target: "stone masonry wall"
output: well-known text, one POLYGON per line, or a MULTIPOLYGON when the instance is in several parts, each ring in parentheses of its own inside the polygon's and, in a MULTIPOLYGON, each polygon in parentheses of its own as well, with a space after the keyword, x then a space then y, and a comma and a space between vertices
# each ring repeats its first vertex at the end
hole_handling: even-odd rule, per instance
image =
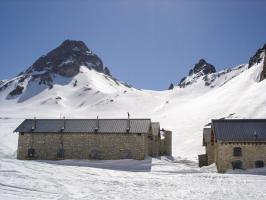
POLYGON ((242 144, 238 143, 231 144, 233 143, 222 144, 218 143, 215 147, 215 160, 217 167, 218 172, 224 172, 228 169, 232 169, 232 161, 234 161, 238 160, 242 161, 243 167, 243 169, 254 168, 255 168, 255 161, 262 160, 266 166, 266 144, 264 143, 244 143, 246 144, 240 143, 242 144), (242 156, 233 156, 233 151, 234 147, 241 147, 242 149, 242 156))
POLYGON ((153 157, 155 157, 159 156, 160 144, 160 138, 157 136, 151 135, 153 136, 149 138, 148 136, 148 141, 149 155, 153 157))
POLYGON ((209 142, 206 146, 207 161, 208 165, 210 165, 215 162, 214 155, 214 145, 211 145, 209 142))
MULTIPOLYGON (((80 133, 63 133, 62 142, 63 140, 64 158, 67 159, 91 159, 91 153, 96 151, 98 155, 97 154, 97 159, 120 159, 127 158, 140 159, 144 159, 147 154, 147 147, 146 134, 129 134, 125 133, 121 134, 106 134, 100 133, 96 134, 80 133)), ((27 159, 28 149, 30 148, 34 148, 36 152, 36 159, 45 160, 52 160, 57 159, 57 152, 60 147, 61 149, 60 137, 60 133, 36 133, 34 134, 24 133, 24 135, 19 134, 18 150, 17 155, 17 159, 27 159)))

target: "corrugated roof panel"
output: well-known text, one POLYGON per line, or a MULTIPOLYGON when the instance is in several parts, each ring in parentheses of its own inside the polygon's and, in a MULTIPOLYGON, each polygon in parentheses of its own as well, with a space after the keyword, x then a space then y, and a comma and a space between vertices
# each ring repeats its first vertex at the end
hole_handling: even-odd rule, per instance
MULTIPOLYGON (((123 133, 127 132, 128 123, 128 119, 101 119, 100 118, 98 122, 97 119, 65 119, 65 127, 63 131, 67 133, 72 133, 76 132, 79 133, 84 132, 89 133, 93 133, 98 126, 99 121, 99 125, 98 133, 123 133)), ((25 119, 22 123, 14 132, 24 132, 43 133, 47 132, 48 133, 53 133, 60 132, 62 127, 64 126, 64 119, 36 119, 36 129, 32 130, 33 123, 33 119, 25 119)), ((147 133, 151 125, 151 119, 130 119, 130 129, 129 133, 147 133)))
POLYGON ((251 142, 262 141, 266 141, 266 119, 224 119, 222 120, 213 120, 212 123, 212 127, 214 130, 217 141, 246 141, 251 142))

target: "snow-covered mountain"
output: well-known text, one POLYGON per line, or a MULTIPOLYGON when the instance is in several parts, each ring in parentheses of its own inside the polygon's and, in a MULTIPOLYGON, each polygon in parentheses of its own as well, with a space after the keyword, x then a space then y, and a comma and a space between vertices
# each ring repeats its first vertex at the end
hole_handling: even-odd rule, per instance
POLYGON ((265 174, 265 169, 252 171, 244 171, 249 175, 226 174, 222 175, 215 173, 215 165, 204 168, 197 168, 197 154, 202 153, 202 128, 209 123, 212 118, 266 118, 266 80, 266 61, 265 57, 266 45, 255 53, 250 59, 249 63, 218 71, 213 66, 202 59, 190 70, 189 75, 177 84, 171 85, 170 90, 161 91, 139 90, 112 77, 100 58, 91 52, 82 42, 72 41, 65 41, 57 48, 39 59, 28 69, 12 79, 0 81, 0 191, 0 199, 120 199, 234 199, 265 199, 265 177, 257 174, 265 174), (51 161, 21 161, 15 159, 17 144, 17 134, 11 132, 26 118, 58 118, 64 116, 71 118, 96 118, 96 116, 109 118, 126 117, 126 112, 130 112, 132 117, 148 117, 160 122, 162 128, 173 130, 173 159, 165 158, 148 158, 142 161, 130 160, 106 161, 87 161, 73 160, 51 161), (258 175, 252 177, 253 172, 258 175))
MULTIPOLYGON (((1 96, 8 100, 16 99, 18 103, 25 101, 47 89, 51 90, 55 85, 65 85, 72 84, 75 88, 79 83, 79 79, 82 80, 86 79, 87 75, 80 75, 86 72, 83 70, 98 72, 99 75, 106 79, 99 84, 103 84, 105 83, 113 88, 115 84, 118 88, 122 85, 129 87, 129 85, 120 82, 111 76, 110 70, 106 67, 103 66, 103 63, 97 55, 91 52, 87 46, 81 41, 76 41, 66 40, 58 47, 50 52, 46 55, 42 56, 38 59, 26 70, 14 78, 10 80, 0 82, 0 88, 1 96)), ((94 82, 88 80, 86 82, 94 82)), ((96 87, 93 89, 97 89, 97 85, 96 87)))
POLYGON ((83 42, 67 40, 46 55, 41 57, 26 70, 14 78, 0 82, 0 128, 6 131, 1 133, 3 138, 0 142, 1 147, 0 151, 3 156, 13 155, 16 149, 18 135, 11 133, 24 118, 44 118, 65 116, 71 118, 83 118, 108 117, 112 118, 119 117, 126 117, 126 112, 130 112, 132 117, 148 117, 160 122, 162 127, 173 131, 173 155, 193 160, 197 159, 197 154, 202 152, 202 129, 213 118, 233 117, 238 118, 255 118, 266 117, 266 102, 264 74, 266 67, 265 55, 266 45, 261 48, 250 59, 249 63, 218 71, 203 58, 189 71, 189 75, 169 90, 161 91, 139 90, 114 78, 98 56, 90 51, 83 42))

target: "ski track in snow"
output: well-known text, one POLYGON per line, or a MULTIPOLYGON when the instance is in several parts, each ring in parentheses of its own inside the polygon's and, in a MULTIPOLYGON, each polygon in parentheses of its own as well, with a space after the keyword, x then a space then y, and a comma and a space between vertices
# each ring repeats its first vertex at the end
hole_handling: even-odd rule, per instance
POLYGON ((234 70, 231 75, 221 76, 212 82, 213 88, 204 86, 203 80, 199 79, 186 88, 175 88, 170 91, 163 91, 159 92, 129 88, 123 85, 119 84, 92 70, 83 69, 82 73, 74 78, 78 80, 77 86, 73 88, 73 82, 59 77, 57 81, 61 83, 68 81, 65 85, 56 84, 51 90, 41 88, 43 92, 39 93, 34 85, 34 94, 27 93, 31 98, 18 104, 16 97, 8 101, 4 98, 10 91, 10 88, 0 92, 0 199, 6 200, 11 199, 100 199, 173 199, 190 200, 211 199, 224 200, 266 199, 266 169, 238 174, 216 174, 214 165, 201 169, 197 167, 197 155, 203 152, 202 143, 202 128, 213 118, 218 118, 230 116, 242 118, 262 118, 266 116, 265 95, 266 81, 258 82, 258 75, 262 67, 260 63, 247 70, 234 70), (131 116, 135 118, 150 118, 154 121, 160 121, 162 128, 173 130, 173 158, 162 157, 155 159, 148 158, 143 161, 128 160, 110 161, 74 161, 70 160, 60 161, 16 161, 17 134, 12 131, 26 118, 31 118, 35 116, 39 118, 57 118, 62 115, 71 118, 94 118, 98 115, 103 118, 119 118, 126 116, 126 112, 130 112, 131 116), (84 88, 90 88, 85 91, 84 88))

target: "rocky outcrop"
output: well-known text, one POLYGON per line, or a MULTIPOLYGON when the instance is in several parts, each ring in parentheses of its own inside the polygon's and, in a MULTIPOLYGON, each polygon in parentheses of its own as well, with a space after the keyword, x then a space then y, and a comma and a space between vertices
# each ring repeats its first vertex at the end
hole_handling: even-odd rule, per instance
POLYGON ((168 88, 168 90, 170 90, 174 89, 174 84, 172 82, 168 88))
POLYGON ((53 81, 52 77, 50 73, 46 71, 47 72, 45 72, 41 74, 35 74, 31 76, 31 81, 37 81, 39 85, 43 85, 42 84, 47 86, 51 89, 53 86, 53 81))
POLYGON ((260 81, 264 81, 262 80, 266 79, 266 60, 264 55, 263 68, 263 69, 260 76, 260 81))
POLYGON ((249 60, 249 66, 248 66, 249 68, 256 64, 260 63, 264 58, 266 53, 266 44, 265 42, 264 46, 256 51, 255 55, 252 56, 249 60))
POLYGON ((260 75, 260 81, 264 81, 262 80, 266 79, 266 61, 265 56, 266 58, 266 42, 263 47, 257 50, 257 51, 254 56, 251 57, 249 61, 249 68, 256 64, 263 62, 262 63, 262 71, 260 75))
POLYGON ((17 85, 16 88, 9 93, 9 96, 13 96, 11 97, 18 95, 22 94, 22 93, 24 89, 24 87, 19 85, 17 85))
POLYGON ((266 42, 263 47, 258 49, 255 54, 256 55, 254 55, 249 59, 249 63, 248 68, 249 68, 256 64, 263 62, 263 67, 262 71, 260 75, 260 81, 264 80, 265 78, 266 80, 266 61, 265 57, 266 53, 266 42))
POLYGON ((79 72, 80 66, 86 66, 91 69, 95 69, 97 71, 104 73, 104 69, 103 64, 100 58, 95 54, 91 52, 89 48, 85 44, 85 43, 81 41, 65 40, 61 45, 47 54, 41 57, 36 61, 33 64, 26 72, 28 73, 30 72, 37 71, 35 72, 47 71, 59 74, 63 76, 70 77, 75 76, 79 72))
POLYGON ((217 72, 216 71, 215 67, 212 65, 208 63, 203 59, 201 59, 194 65, 193 69, 190 70, 189 75, 190 76, 194 74, 199 73, 199 72, 203 74, 201 75, 205 75, 209 74, 217 72))
POLYGON ((186 86, 191 84, 197 79, 200 77, 205 76, 209 74, 215 73, 216 71, 215 67, 211 64, 207 63, 204 59, 200 59, 189 72, 189 75, 187 77, 183 77, 178 85, 182 88, 186 87, 186 86))
POLYGON ((105 67, 103 71, 106 75, 111 76, 111 72, 110 72, 109 68, 105 67))

